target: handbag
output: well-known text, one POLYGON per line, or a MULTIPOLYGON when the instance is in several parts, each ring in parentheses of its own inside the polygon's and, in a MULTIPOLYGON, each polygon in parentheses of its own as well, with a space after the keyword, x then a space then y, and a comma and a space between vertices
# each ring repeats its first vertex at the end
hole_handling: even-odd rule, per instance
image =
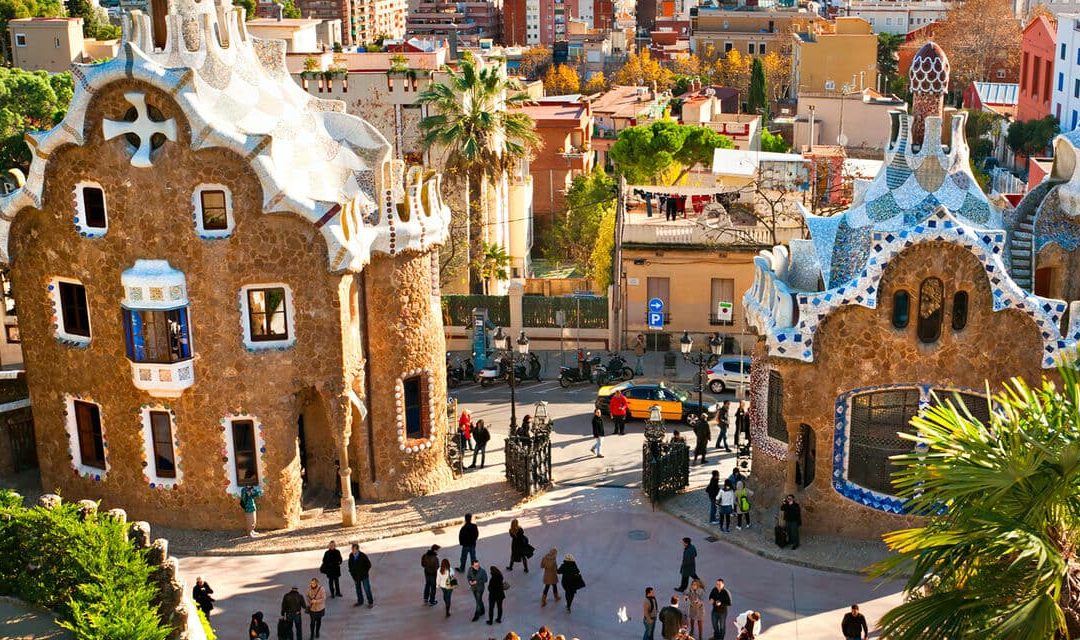
POLYGON ((458 582, 456 578, 457 577, 451 576, 448 582, 449 588, 452 589, 456 588, 458 586, 458 582))

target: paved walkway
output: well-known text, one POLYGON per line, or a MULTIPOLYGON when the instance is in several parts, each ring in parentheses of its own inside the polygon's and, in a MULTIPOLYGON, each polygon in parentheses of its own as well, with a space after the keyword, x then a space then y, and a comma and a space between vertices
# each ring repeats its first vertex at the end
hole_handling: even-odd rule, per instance
MULTIPOLYGON (((552 603, 540 608, 541 574, 535 567, 527 576, 519 568, 506 574, 513 587, 508 591, 504 624, 492 627, 470 621, 473 601, 463 588, 455 592, 451 619, 444 618, 441 607, 427 608, 421 604, 422 577, 418 559, 434 542, 443 546, 442 556, 457 562, 456 527, 379 540, 363 545, 373 562, 372 583, 377 605, 373 610, 354 607, 352 598, 330 600, 323 626, 323 638, 382 638, 501 639, 511 628, 524 635, 547 623, 557 632, 585 640, 641 637, 640 603, 644 586, 655 586, 662 603, 670 597, 677 582, 682 536, 692 537, 699 550, 698 571, 706 582, 724 576, 734 597, 734 610, 758 609, 764 616, 764 639, 808 640, 837 638, 841 616, 850 602, 859 602, 872 623, 901 600, 899 583, 872 584, 859 576, 831 573, 774 562, 724 542, 706 542, 698 529, 661 511, 653 512, 637 490, 616 488, 560 488, 525 506, 479 522, 481 528, 480 557, 485 566, 505 566, 509 550, 507 531, 511 518, 519 518, 537 551, 534 563, 551 546, 576 555, 588 587, 578 594, 573 615, 552 603), (631 621, 622 624, 617 613, 624 607, 631 621)), ((220 637, 236 637, 244 631, 252 611, 262 610, 274 621, 283 595, 291 585, 304 586, 317 573, 321 552, 308 552, 242 557, 196 556, 181 558, 181 570, 189 584, 200 574, 213 586, 218 601, 211 619, 220 637)), ((344 577, 341 585, 347 596, 352 590, 352 581, 344 577)))
POLYGON ((51 613, 45 610, 11 598, 0 597, 0 640, 68 640, 73 637, 70 633, 57 626, 51 613))

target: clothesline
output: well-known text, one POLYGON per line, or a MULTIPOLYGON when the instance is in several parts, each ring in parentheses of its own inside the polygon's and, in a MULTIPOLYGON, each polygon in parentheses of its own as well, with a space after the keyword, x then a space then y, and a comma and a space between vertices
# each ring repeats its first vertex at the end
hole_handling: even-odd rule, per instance
POLYGON ((646 205, 646 217, 653 217, 653 198, 658 198, 658 212, 664 213, 666 220, 675 220, 681 214, 683 218, 687 217, 687 204, 692 209, 695 215, 700 215, 708 204, 715 202, 723 204, 724 199, 730 199, 731 191, 719 191, 714 188, 709 189, 686 187, 673 187, 669 189, 694 189, 696 193, 680 193, 668 191, 663 187, 638 187, 632 189, 632 193, 642 199, 646 205))

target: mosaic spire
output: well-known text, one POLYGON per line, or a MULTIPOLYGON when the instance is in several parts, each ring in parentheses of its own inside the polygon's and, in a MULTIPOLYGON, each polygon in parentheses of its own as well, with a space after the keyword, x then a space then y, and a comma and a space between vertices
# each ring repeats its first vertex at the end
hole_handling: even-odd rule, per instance
POLYGON ((923 144, 926 118, 930 116, 941 116, 943 112, 943 98, 949 83, 950 66, 946 53, 935 43, 931 41, 923 45, 913 57, 909 73, 910 87, 913 97, 911 123, 911 140, 913 144, 923 144))

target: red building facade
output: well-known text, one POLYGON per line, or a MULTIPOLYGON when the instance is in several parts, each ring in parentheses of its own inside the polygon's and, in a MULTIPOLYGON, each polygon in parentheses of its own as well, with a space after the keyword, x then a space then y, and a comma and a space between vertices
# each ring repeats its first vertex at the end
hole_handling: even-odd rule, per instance
POLYGON ((1050 114, 1053 90, 1056 43, 1056 27, 1046 16, 1040 15, 1033 19, 1023 31, 1021 45, 1021 63, 1019 85, 1019 93, 1016 117, 1017 121, 1024 121, 1040 119, 1050 114))

